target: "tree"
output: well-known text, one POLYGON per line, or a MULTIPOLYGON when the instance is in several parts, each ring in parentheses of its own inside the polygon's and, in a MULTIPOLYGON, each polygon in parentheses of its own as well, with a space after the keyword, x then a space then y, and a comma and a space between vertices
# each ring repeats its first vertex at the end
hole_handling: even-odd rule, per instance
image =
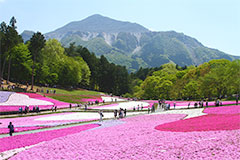
POLYGON ((195 99, 199 97, 200 95, 199 91, 199 87, 200 87, 198 82, 193 80, 191 81, 185 85, 183 92, 185 97, 187 97, 191 99, 193 98, 195 99))
POLYGON ((12 17, 10 21, 10 25, 7 27, 7 31, 6 35, 8 47, 8 73, 7 82, 8 82, 10 78, 11 68, 11 61, 12 57, 11 56, 11 52, 12 48, 18 44, 23 42, 22 38, 18 33, 16 30, 17 26, 16 28, 16 22, 17 22, 15 18, 16 17, 12 17))
POLYGON ((40 55, 40 52, 43 47, 44 47, 46 39, 45 41, 45 39, 43 35, 39 32, 35 33, 34 33, 30 40, 30 42, 29 49, 32 55, 33 60, 32 69, 32 79, 31 90, 33 90, 34 80, 34 67, 36 66, 34 66, 37 59, 40 55))
POLYGON ((27 46, 25 44, 21 43, 20 43, 12 49, 12 62, 11 66, 12 70, 12 74, 11 79, 12 79, 16 82, 20 82, 21 83, 25 81, 25 79, 30 78, 31 74, 31 68, 32 62, 31 55, 29 51, 27 46))
POLYGON ((226 68, 226 76, 229 77, 225 80, 227 81, 226 83, 228 87, 229 91, 229 93, 240 94, 240 60, 235 60, 231 62, 226 68))
POLYGON ((1 73, 0 77, 1 79, 4 75, 4 71, 6 62, 8 62, 8 67, 7 82, 8 82, 10 78, 11 66, 11 49, 15 46, 23 41, 21 37, 16 30, 16 19, 13 17, 12 17, 8 26, 7 26, 5 22, 2 22, 1 25, 1 45, 1 53, 0 57, 1 61, 0 63, 2 64, 3 61, 3 65, 1 65, 0 64, 1 73))

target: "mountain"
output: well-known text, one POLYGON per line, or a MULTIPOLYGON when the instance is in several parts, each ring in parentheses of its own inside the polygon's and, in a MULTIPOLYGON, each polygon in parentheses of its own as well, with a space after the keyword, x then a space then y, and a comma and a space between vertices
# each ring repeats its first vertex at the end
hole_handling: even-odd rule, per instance
POLYGON ((134 23, 118 21, 110 18, 99 15, 93 15, 83 20, 72 22, 54 31, 45 34, 46 39, 53 38, 58 39, 64 46, 68 46, 71 43, 75 42, 75 45, 81 45, 88 48, 92 52, 93 52, 98 56, 103 55, 111 62, 116 64, 125 65, 130 71, 134 71, 141 67, 158 67, 165 63, 172 62, 181 66, 188 65, 198 65, 213 59, 219 59, 224 58, 230 60, 239 59, 239 57, 230 55, 215 49, 208 48, 206 47, 195 39, 182 33, 178 33, 174 31, 160 32, 153 32, 138 24, 134 23))
POLYGON ((21 35, 24 41, 25 42, 29 40, 30 40, 30 39, 34 33, 33 31, 25 30, 25 32, 24 30, 22 34, 21 32, 21 35))
POLYGON ((46 34, 46 38, 50 38, 54 37, 58 39, 67 36, 68 34, 83 33, 83 35, 89 36, 88 35, 87 33, 110 33, 129 32, 134 33, 145 32, 149 31, 149 30, 138 24, 134 23, 118 21, 107 17, 102 16, 98 14, 95 14, 81 21, 78 21, 72 22, 52 32, 46 34))

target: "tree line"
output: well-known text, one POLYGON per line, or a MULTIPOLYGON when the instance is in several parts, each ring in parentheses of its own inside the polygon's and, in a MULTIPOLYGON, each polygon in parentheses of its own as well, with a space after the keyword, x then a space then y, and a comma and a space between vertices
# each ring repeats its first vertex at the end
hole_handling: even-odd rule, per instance
POLYGON ((204 99, 223 98, 235 95, 235 96, 239 95, 240 89, 240 60, 231 61, 224 59, 220 59, 218 60, 212 60, 201 65, 197 66, 180 67, 180 66, 171 63, 165 64, 158 68, 145 69, 141 69, 136 73, 131 75, 132 79, 130 86, 131 86, 131 92, 127 96, 137 97, 143 99, 204 99))
POLYGON ((18 83, 25 84, 27 83, 32 85, 31 89, 33 89, 33 85, 44 85, 46 84, 52 86, 56 85, 67 88, 78 87, 111 93, 118 95, 128 92, 129 88, 129 76, 126 68, 109 62, 104 56, 96 57, 94 53, 89 52, 88 49, 80 46, 76 47, 73 42, 69 47, 64 48, 58 40, 54 39, 45 39, 44 35, 39 32, 33 34, 30 40, 24 43, 22 37, 18 34, 16 24, 16 18, 12 17, 8 26, 5 22, 1 22, 0 31, 0 82, 4 79, 18 83))

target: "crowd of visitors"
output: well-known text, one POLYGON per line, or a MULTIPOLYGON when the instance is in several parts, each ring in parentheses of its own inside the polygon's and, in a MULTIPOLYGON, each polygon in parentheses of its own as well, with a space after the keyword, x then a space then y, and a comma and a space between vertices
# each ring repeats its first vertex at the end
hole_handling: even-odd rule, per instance
POLYGON ((30 112, 34 112, 39 113, 40 111, 40 110, 39 106, 33 106, 33 108, 34 109, 30 110, 29 106, 25 106, 23 110, 23 107, 21 107, 23 106, 19 107, 19 112, 18 110, 19 114, 24 114, 22 113, 26 114, 30 112))

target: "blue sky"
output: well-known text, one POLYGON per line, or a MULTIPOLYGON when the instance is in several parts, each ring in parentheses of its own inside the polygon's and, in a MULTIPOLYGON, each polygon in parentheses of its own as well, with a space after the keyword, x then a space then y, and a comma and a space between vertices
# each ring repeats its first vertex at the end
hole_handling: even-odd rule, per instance
POLYGON ((18 31, 20 33, 24 30, 28 30, 39 31, 43 33, 52 31, 72 21, 76 21, 81 20, 93 14, 100 14, 118 20, 134 22, 138 23, 151 30, 158 31, 167 31, 172 30, 186 34, 197 39, 204 45, 211 48, 215 48, 233 55, 240 55, 240 45, 239 41, 240 35, 240 0, 0 0, 0 22, 5 21, 7 24, 12 16, 16 16, 18 31))

